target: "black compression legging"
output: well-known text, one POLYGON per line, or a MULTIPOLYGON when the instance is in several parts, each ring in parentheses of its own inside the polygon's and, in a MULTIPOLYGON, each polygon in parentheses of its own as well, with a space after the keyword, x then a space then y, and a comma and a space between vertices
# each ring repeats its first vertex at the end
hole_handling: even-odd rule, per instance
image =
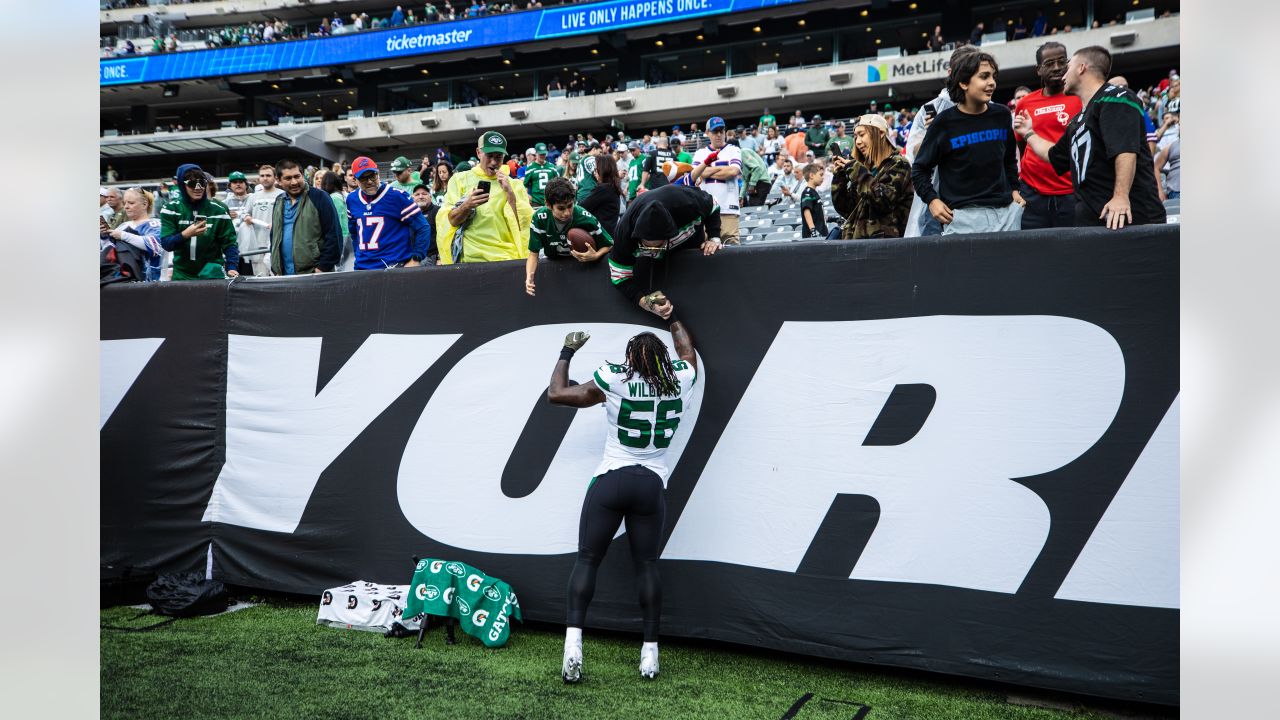
POLYGON ((611 471, 597 477, 588 489, 581 512, 578 556, 569 580, 567 626, 582 628, 595 587, 597 570, 620 524, 625 520, 628 540, 635 563, 640 604, 642 609, 644 642, 657 642, 661 609, 661 589, 657 563, 665 515, 665 492, 661 478, 652 471, 637 465, 611 471))

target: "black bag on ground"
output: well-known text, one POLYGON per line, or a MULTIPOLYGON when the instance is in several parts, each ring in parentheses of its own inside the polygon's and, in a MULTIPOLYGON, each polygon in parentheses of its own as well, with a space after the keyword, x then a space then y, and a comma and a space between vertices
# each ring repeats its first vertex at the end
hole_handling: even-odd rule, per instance
POLYGON ((155 613, 176 617, 192 617, 218 613, 226 610, 229 604, 229 595, 224 583, 214 580, 206 580, 202 572, 185 572, 161 575, 146 589, 146 595, 155 613))

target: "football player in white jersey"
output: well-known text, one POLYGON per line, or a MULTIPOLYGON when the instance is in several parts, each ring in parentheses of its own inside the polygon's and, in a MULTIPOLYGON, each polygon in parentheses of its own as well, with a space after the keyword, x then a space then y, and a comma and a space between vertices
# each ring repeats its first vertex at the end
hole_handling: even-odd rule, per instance
MULTIPOLYGON (((582 673, 582 629, 595 586, 596 572, 613 537, 624 520, 636 568, 643 622, 640 674, 652 680, 658 673, 658 634, 661 610, 661 590, 657 564, 665 517, 665 483, 669 473, 663 458, 677 431, 685 405, 699 376, 693 341, 683 324, 672 315, 668 318, 678 360, 672 362, 667 346, 652 332, 641 333, 628 340, 623 365, 604 364, 594 372, 592 382, 570 386, 567 372, 571 358, 590 336, 581 331, 568 334, 547 390, 550 403, 581 408, 606 402, 607 424, 604 457, 587 489, 580 517, 578 556, 569 580, 565 647, 562 663, 562 678, 567 684, 580 681, 582 673)), ((666 298, 651 298, 653 303, 664 304, 666 298)))

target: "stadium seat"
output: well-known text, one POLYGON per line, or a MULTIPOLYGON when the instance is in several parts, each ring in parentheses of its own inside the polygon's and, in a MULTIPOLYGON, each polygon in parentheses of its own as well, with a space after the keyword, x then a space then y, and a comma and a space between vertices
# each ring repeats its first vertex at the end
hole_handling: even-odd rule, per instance
POLYGON ((771 233, 764 238, 764 242, 772 243, 785 242, 794 242, 801 239, 801 233, 797 231, 782 231, 771 233))

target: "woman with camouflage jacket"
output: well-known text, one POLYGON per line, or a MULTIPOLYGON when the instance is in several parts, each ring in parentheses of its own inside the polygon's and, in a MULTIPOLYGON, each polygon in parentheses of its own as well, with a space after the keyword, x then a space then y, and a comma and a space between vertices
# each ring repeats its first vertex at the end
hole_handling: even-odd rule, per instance
POLYGON ((846 239, 889 238, 902 237, 914 194, 911 181, 911 165, 896 149, 885 119, 876 113, 860 117, 854 130, 854 150, 851 157, 836 156, 832 158, 832 203, 836 211, 845 218, 841 236, 846 239))

